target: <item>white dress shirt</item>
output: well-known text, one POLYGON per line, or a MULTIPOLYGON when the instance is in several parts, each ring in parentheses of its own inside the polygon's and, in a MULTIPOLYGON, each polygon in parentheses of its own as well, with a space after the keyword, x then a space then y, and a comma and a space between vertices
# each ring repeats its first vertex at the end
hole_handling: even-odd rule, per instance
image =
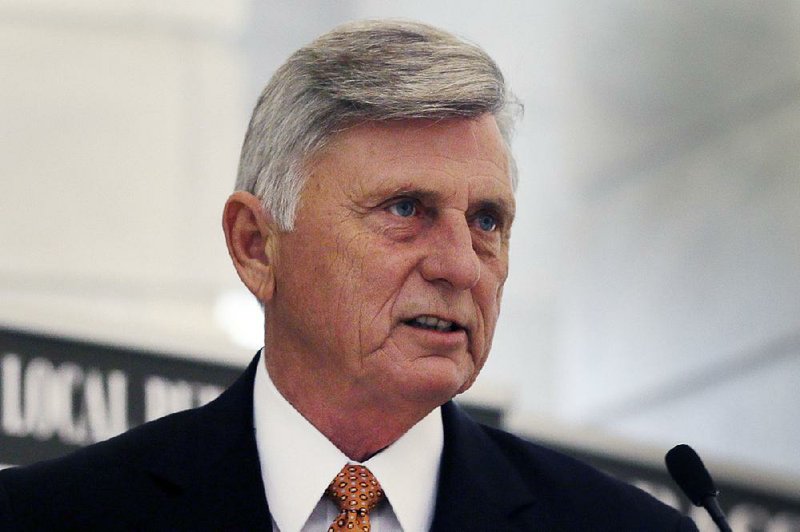
MULTIPOLYGON (((277 532, 325 532, 339 513, 338 508, 324 493, 330 482, 346 463, 354 463, 312 425, 278 392, 267 372, 262 352, 256 374, 254 388, 254 423, 263 483, 272 519, 273 530, 277 532)), ((436 408, 390 446, 361 464, 367 466, 379 481, 388 501, 381 504, 369 514, 372 532, 423 532, 429 529, 434 513, 439 464, 443 445, 443 431, 440 408, 436 408)))

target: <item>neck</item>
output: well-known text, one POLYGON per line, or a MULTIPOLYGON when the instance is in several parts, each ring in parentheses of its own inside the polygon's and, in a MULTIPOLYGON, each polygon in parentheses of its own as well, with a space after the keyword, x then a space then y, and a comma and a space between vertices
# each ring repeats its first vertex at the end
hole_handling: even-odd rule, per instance
POLYGON ((330 378, 303 373, 295 375, 274 361, 277 357, 265 356, 266 365, 270 378, 281 395, 307 420, 351 460, 359 462, 365 461, 396 441, 433 409, 420 405, 394 405, 385 397, 364 396, 360 391, 363 387, 330 378))

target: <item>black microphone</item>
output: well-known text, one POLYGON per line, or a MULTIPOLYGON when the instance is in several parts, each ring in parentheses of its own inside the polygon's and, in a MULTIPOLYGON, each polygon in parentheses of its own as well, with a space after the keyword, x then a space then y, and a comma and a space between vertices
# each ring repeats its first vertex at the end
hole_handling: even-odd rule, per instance
POLYGON ((685 444, 680 444, 671 449, 665 456, 665 460, 668 471, 674 480, 695 506, 702 506, 706 509, 721 532, 732 532, 724 514, 717 501, 716 497, 719 492, 701 459, 691 447, 685 444))

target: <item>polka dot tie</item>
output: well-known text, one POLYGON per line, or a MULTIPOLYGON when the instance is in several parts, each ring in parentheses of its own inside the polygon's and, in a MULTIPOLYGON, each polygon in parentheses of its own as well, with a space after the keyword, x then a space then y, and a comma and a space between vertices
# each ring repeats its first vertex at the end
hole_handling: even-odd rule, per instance
POLYGON ((340 513, 329 528, 329 532, 351 531, 364 532, 370 532, 369 511, 376 507, 383 499, 384 495, 379 483, 367 467, 357 465, 345 465, 333 480, 326 490, 327 495, 332 498, 340 509, 340 513))

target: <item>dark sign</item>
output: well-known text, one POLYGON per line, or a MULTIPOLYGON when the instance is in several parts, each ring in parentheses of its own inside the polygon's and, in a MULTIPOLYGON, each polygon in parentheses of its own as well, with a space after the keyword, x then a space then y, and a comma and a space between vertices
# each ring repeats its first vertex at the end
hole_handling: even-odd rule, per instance
POLYGON ((25 464, 65 454, 82 446, 109 438, 142 423, 173 412, 201 405, 213 399, 241 373, 243 369, 181 359, 172 356, 27 333, 0 328, 0 464, 25 464))

